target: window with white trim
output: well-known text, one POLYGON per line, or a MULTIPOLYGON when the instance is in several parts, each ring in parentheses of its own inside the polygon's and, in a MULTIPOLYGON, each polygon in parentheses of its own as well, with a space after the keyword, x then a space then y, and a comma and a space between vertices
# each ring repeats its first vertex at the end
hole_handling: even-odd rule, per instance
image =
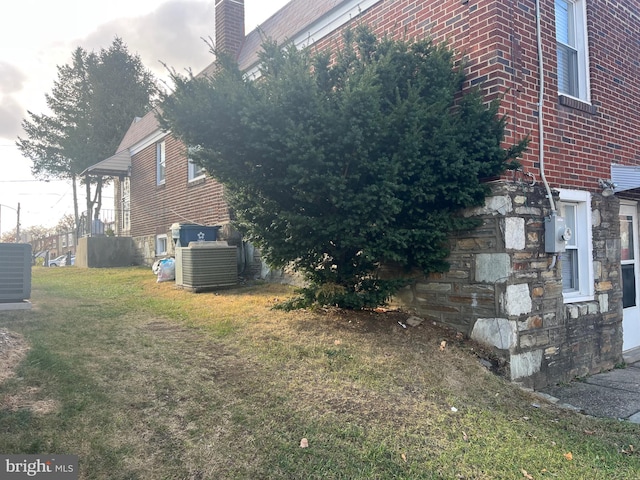
POLYGON ((166 234, 162 234, 164 235, 157 235, 156 238, 156 256, 166 255, 167 253, 168 238, 166 234))
POLYGON ((560 194, 560 200, 558 207, 560 216, 564 218, 567 226, 572 234, 566 245, 566 251, 560 255, 562 274, 563 295, 565 303, 592 300, 594 295, 593 251, 592 242, 591 197, 589 192, 561 189, 560 194))
POLYGON ((557 76, 559 93, 576 98, 585 102, 590 102, 588 63, 588 57, 586 15, 586 0, 555 0, 555 15, 557 50, 557 76))
POLYGON ((166 155, 165 142, 161 141, 156 144, 156 154, 157 176, 157 185, 162 185, 165 183, 166 173, 166 155))
POLYGON ((196 145, 195 147, 187 147, 187 153, 189 158, 188 161, 188 180, 189 182, 200 179, 205 177, 206 172, 204 167, 198 166, 192 159, 193 154, 202 148, 196 145))

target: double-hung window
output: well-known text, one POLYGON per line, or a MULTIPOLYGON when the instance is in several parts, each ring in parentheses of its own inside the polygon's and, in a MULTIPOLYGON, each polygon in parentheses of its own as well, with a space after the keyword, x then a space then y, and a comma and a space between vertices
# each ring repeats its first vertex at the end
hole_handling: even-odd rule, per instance
POLYGON ((166 161, 165 142, 161 141, 156 144, 156 155, 157 177, 157 185, 162 185, 165 183, 166 173, 166 161))
POLYGON ((585 0, 555 0, 555 11, 557 54, 557 71, 558 89, 560 94, 570 96, 585 102, 590 102, 588 66, 588 58, 586 16, 585 0))
POLYGON ((560 255, 562 271, 562 279, 564 302, 570 302, 585 301, 594 299, 594 285, 591 211, 590 204, 590 192, 567 190, 560 190, 560 201, 558 205, 560 216, 564 218, 567 226, 571 230, 571 235, 566 245, 566 251, 560 255))

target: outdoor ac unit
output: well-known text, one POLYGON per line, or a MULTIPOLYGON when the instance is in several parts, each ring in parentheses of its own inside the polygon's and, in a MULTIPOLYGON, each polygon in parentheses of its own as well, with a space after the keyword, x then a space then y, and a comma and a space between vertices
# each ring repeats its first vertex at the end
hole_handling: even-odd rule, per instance
POLYGON ((191 242, 188 247, 176 247, 176 285, 198 292, 221 287, 236 285, 238 281, 237 264, 237 248, 222 241, 205 241, 201 242, 191 242))
POLYGON ((31 292, 31 244, 16 244, 0 243, 0 303, 13 303, 22 302, 30 298, 31 292))

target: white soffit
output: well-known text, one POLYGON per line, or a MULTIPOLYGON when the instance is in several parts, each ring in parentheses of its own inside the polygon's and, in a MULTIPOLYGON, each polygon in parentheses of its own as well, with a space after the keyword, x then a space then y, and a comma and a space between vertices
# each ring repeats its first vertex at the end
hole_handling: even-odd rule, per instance
POLYGON ((144 139, 129 148, 132 157, 149 146, 160 141, 165 137, 171 133, 160 130, 157 130, 152 134, 148 136, 144 139))

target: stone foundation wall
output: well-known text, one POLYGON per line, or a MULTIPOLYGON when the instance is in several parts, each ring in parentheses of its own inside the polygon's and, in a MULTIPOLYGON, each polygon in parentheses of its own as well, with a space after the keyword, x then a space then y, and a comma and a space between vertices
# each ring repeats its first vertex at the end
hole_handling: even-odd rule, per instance
POLYGON ((611 368, 621 360, 622 338, 621 328, 622 314, 620 277, 619 202, 615 197, 592 196, 593 233, 593 256, 595 280, 595 296, 592 301, 565 304, 562 292, 560 260, 545 252, 544 244, 545 218, 551 211, 544 187, 508 181, 492 183, 492 195, 486 199, 485 206, 468 211, 466 215, 479 217, 483 224, 474 231, 451 238, 449 262, 452 268, 446 273, 421 276, 397 295, 394 303, 414 310, 424 318, 451 326, 470 337, 493 346, 509 360, 511 379, 534 388, 611 368))
POLYGON ((136 253, 135 257, 137 264, 151 266, 157 259, 155 250, 156 248, 156 239, 154 235, 149 235, 145 236, 133 237, 136 248, 136 253))

